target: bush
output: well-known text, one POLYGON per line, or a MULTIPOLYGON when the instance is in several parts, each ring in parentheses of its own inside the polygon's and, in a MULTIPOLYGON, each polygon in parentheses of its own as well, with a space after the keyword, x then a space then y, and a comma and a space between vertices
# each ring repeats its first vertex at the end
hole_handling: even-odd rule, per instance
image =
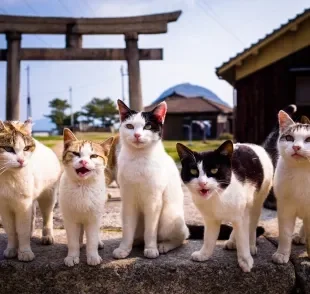
POLYGON ((223 133, 217 138, 220 140, 233 140, 233 134, 229 133, 223 133))

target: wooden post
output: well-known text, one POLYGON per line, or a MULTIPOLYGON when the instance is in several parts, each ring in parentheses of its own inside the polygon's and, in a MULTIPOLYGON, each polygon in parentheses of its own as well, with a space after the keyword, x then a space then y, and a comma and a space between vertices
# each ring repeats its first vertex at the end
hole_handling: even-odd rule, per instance
POLYGON ((143 106, 141 86, 140 69, 139 60, 138 37, 138 33, 125 34, 126 48, 126 58, 128 66, 129 88, 129 102, 130 108, 136 111, 143 111, 143 106))
POLYGON ((7 76, 6 111, 6 120, 20 120, 20 103, 19 99, 20 87, 20 62, 19 53, 21 45, 21 34, 16 32, 11 32, 6 34, 7 44, 7 76))

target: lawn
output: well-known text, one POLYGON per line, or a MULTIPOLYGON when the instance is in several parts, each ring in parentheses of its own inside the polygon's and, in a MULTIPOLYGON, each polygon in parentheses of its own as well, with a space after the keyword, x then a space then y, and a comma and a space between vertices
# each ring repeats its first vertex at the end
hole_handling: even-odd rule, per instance
MULTIPOLYGON (((181 143, 196 151, 203 151, 212 150, 218 147, 223 141, 219 140, 208 140, 205 144, 201 141, 193 141, 190 147, 188 141, 171 141, 165 140, 164 143, 165 149, 170 156, 176 161, 179 161, 178 155, 176 149, 176 143, 180 142, 181 143)), ((78 133, 75 135, 79 138, 101 142, 111 136, 111 133, 78 133)), ((50 136, 48 137, 34 137, 39 141, 40 141, 48 147, 53 148, 56 144, 62 140, 62 136, 50 136)))

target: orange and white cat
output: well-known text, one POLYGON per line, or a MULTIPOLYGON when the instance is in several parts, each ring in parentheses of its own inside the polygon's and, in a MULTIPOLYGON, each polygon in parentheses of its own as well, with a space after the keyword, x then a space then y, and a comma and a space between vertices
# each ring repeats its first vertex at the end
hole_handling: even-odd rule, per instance
POLYGON ((8 237, 8 243, 4 253, 5 258, 13 258, 17 256, 20 261, 31 261, 35 257, 30 246, 30 240, 34 217, 33 216, 34 201, 37 200, 43 217, 43 221, 42 244, 53 244, 53 210, 56 199, 56 187, 61 171, 59 160, 53 151, 36 140, 31 136, 32 130, 32 123, 30 119, 23 123, 18 121, 0 121, 0 213, 3 225, 8 237))
POLYGON ((79 263, 80 250, 80 246, 83 240, 83 232, 86 231, 86 245, 87 263, 90 265, 96 265, 100 264, 102 260, 98 252, 98 248, 104 248, 99 236, 101 220, 105 203, 107 199, 105 177, 105 170, 107 165, 109 152, 114 138, 110 138, 100 144, 85 140, 78 140, 69 129, 64 129, 64 146, 63 157, 64 171, 61 177, 59 185, 59 202, 67 235, 68 247, 68 254, 64 261, 67 266, 73 266, 79 263))

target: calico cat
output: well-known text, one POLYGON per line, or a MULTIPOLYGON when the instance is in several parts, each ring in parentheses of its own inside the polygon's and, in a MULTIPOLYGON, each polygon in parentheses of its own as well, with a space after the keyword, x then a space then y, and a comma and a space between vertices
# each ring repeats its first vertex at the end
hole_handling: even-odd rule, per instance
MULTIPOLYGON (((296 243, 306 243, 308 256, 310 256, 310 191, 308 187, 310 171, 310 124, 295 123, 286 112, 280 111, 278 115, 280 130, 277 144, 279 155, 278 163, 275 171, 274 182, 274 190, 277 201, 278 209, 279 237, 279 245, 277 250, 271 259, 276 263, 280 264, 287 263, 289 259, 291 250, 291 244, 295 223, 296 217, 301 218, 304 224, 299 234, 294 238, 296 243)), ((307 122, 304 117, 303 121, 307 122)))
POLYGON ((34 217, 33 213, 35 205, 33 201, 37 200, 43 217, 42 244, 52 244, 54 240, 53 237, 53 208, 56 201, 56 190, 57 184, 61 171, 59 160, 53 151, 36 140, 31 136, 32 130, 32 121, 29 119, 23 123, 18 121, 0 121, 0 213, 3 225, 8 237, 8 243, 4 253, 5 258, 13 258, 17 256, 20 261, 31 261, 35 257, 31 249, 30 242, 31 233, 34 228, 34 217))
MULTIPOLYGON (((278 121, 274 129, 268 136, 265 141, 264 140, 263 146, 272 159, 273 164, 275 169, 276 167, 279 155, 277 147, 277 143, 279 135, 279 126, 278 121)), ((276 199, 273 192, 272 188, 267 198, 264 203, 264 207, 269 209, 276 210, 276 199)), ((283 111, 284 111, 294 120, 296 120, 297 105, 291 104, 284 108, 283 111)), ((304 124, 306 124, 310 123, 309 119, 305 116, 302 116, 299 121, 300 122, 304 124)))
POLYGON ((59 190, 59 202, 67 235, 68 247, 68 255, 63 262, 70 267, 79 263, 80 247, 83 242, 83 233, 85 228, 87 245, 86 246, 87 264, 92 265, 96 265, 100 264, 102 260, 98 253, 98 248, 104 248, 99 236, 101 220, 105 203, 107 198, 106 193, 106 187, 104 171, 108 161, 108 155, 114 138, 110 138, 100 144, 89 141, 82 140, 78 140, 69 129, 64 129, 64 146, 63 157, 64 171, 60 179, 59 190))
POLYGON ((156 258, 161 253, 165 253, 183 244, 189 233, 184 221, 183 194, 179 173, 174 161, 165 151, 161 140, 167 107, 166 103, 162 102, 149 112, 137 112, 127 107, 122 101, 118 100, 118 106, 121 120, 120 133, 120 139, 121 147, 118 158, 118 180, 122 202, 122 212, 123 234, 120 246, 112 252, 115 259, 126 258, 132 250, 133 243, 145 243, 144 256, 148 258, 156 258))
POLYGON ((228 139, 216 150, 199 153, 191 150, 182 144, 178 143, 176 147, 180 158, 182 167, 181 174, 181 178, 190 191, 194 202, 204 219, 206 230, 204 237, 204 243, 201 249, 192 254, 193 261, 204 261, 210 258, 213 252, 219 232, 222 221, 227 221, 233 223, 233 231, 229 239, 224 246, 228 249, 235 249, 237 246, 238 263, 244 272, 250 272, 253 265, 253 259, 251 255, 257 254, 256 241, 256 229, 259 219, 263 203, 269 192, 272 185, 273 167, 270 157, 262 147, 251 144, 234 144, 228 139))

